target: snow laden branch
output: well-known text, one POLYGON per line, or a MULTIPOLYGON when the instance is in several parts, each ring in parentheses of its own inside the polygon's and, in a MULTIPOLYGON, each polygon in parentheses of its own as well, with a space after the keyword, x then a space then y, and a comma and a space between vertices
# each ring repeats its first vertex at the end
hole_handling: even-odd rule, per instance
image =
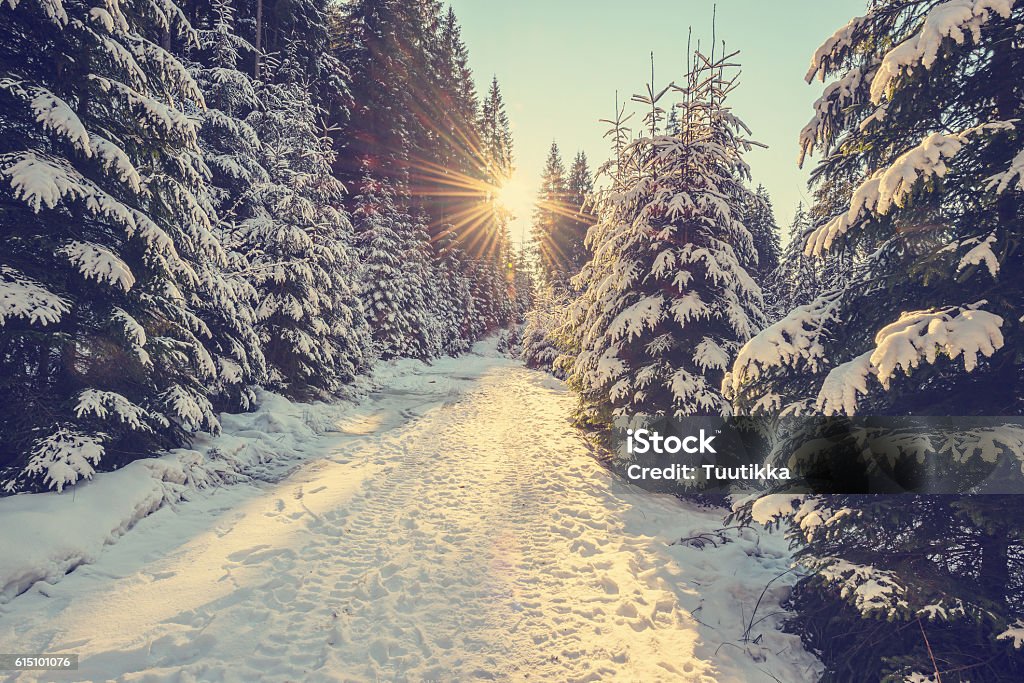
POLYGON ((825 347, 822 339, 827 333, 831 323, 837 322, 840 302, 837 294, 822 296, 807 305, 796 308, 781 320, 773 324, 751 339, 740 349, 731 372, 726 375, 723 386, 728 395, 735 394, 745 383, 758 380, 768 369, 804 365, 812 372, 817 372, 825 358, 825 347))
POLYGON ((106 282, 113 285, 126 292, 130 290, 135 283, 135 278, 129 266, 111 250, 97 244, 73 241, 58 251, 63 255, 75 266, 84 277, 101 282, 106 282))
POLYGON ((1024 620, 1017 619, 1012 626, 1001 633, 997 636, 997 640, 1006 640, 1010 641, 1015 649, 1021 649, 1024 645, 1024 620))
MULTIPOLYGON (((871 394, 872 378, 886 391, 899 370, 908 375, 924 361, 933 365, 941 356, 953 360, 962 359, 965 372, 971 372, 977 367, 979 356, 989 357, 1003 346, 1002 317, 980 309, 986 302, 981 301, 969 306, 903 313, 897 321, 882 328, 876 335, 873 348, 831 369, 821 385, 813 405, 824 414, 855 414, 860 398, 871 394)), ((753 338, 741 348, 731 370, 723 380, 723 390, 727 396, 735 396, 773 370, 802 368, 813 375, 827 367, 826 340, 833 324, 839 322, 840 296, 824 296, 797 309, 753 338)), ((781 407, 776 396, 754 412, 776 410, 781 407)))
POLYGON ((51 292, 41 284, 27 277, 18 271, 7 266, 0 266, 0 328, 11 318, 22 318, 33 324, 44 326, 56 323, 70 310, 70 304, 65 298, 51 292))
POLYGON ((934 6, 927 14, 919 29, 909 38, 886 53, 870 87, 871 101, 877 104, 883 100, 903 74, 918 68, 931 69, 937 60, 944 41, 951 38, 957 45, 963 45, 969 34, 975 43, 981 43, 981 28, 996 15, 1008 19, 1017 0, 950 0, 934 6))
POLYGON ((94 467, 100 462, 105 451, 103 443, 107 437, 104 433, 87 434, 68 428, 60 428, 45 438, 37 441, 26 468, 29 473, 40 475, 47 486, 61 492, 65 486, 73 485, 81 479, 90 479, 95 472, 94 467))
POLYGON ((854 192, 847 212, 836 217, 812 232, 807 238, 804 252, 806 256, 820 256, 832 248, 837 239, 853 228, 864 224, 873 217, 886 215, 895 207, 903 208, 914 189, 931 178, 943 178, 949 170, 947 162, 961 152, 972 136, 977 136, 987 132, 1014 130, 1014 122, 1004 121, 983 124, 952 135, 935 132, 928 135, 917 145, 900 156, 890 165, 874 172, 854 192))
POLYGON ((857 411, 858 397, 869 394, 869 379, 873 377, 887 390, 898 369, 909 375, 923 360, 932 365, 941 356, 954 360, 961 357, 966 372, 971 372, 978 366, 978 355, 989 357, 1004 344, 1001 330, 1003 318, 978 308, 987 302, 981 301, 968 308, 953 307, 938 311, 921 311, 904 313, 899 320, 882 328, 876 335, 875 348, 833 369, 826 378, 818 395, 817 406, 822 413, 829 415, 844 413, 851 415, 857 411))
MULTIPOLYGON (((848 602, 864 615, 881 615, 889 619, 906 612, 910 606, 906 599, 906 589, 896 573, 837 557, 827 556, 817 557, 809 556, 803 560, 815 574, 817 579, 836 590, 840 597, 848 602)), ((748 507, 751 521, 766 526, 789 524, 790 533, 808 542, 840 532, 845 524, 861 515, 851 508, 830 506, 828 497, 797 494, 768 494, 751 502, 740 500, 734 506, 734 512, 748 507)))

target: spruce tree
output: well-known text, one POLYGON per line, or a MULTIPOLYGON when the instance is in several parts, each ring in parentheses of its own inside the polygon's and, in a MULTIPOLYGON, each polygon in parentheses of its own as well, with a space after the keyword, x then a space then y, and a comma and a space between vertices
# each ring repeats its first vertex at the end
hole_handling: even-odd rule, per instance
POLYGON ((533 218, 533 238, 538 246, 540 260, 545 276, 549 281, 563 286, 569 269, 570 257, 565 242, 568 233, 566 226, 568 222, 567 211, 568 188, 566 172, 557 143, 553 141, 547 157, 541 177, 541 187, 539 191, 533 218))
POLYGON ((819 259, 808 257, 803 253, 807 235, 813 229, 810 216, 801 202, 798 207, 789 230, 786 246, 782 251, 778 268, 772 273, 766 291, 771 294, 773 308, 778 312, 777 319, 797 307, 808 303, 822 293, 824 286, 819 259))
POLYGON ((253 387, 266 381, 266 365, 261 342, 256 332, 254 307, 258 294, 244 274, 248 265, 237 238, 238 207, 251 187, 268 182, 269 176, 262 164, 262 145, 256 133, 244 119, 259 106, 256 83, 240 67, 244 54, 253 50, 250 44, 235 33, 234 8, 228 0, 218 0, 212 4, 213 20, 211 28, 197 31, 197 40, 189 55, 196 60, 190 70, 204 96, 206 107, 196 112, 200 120, 199 140, 205 162, 212 173, 199 196, 208 206, 211 217, 216 217, 215 231, 228 255, 222 276, 236 295, 229 299, 204 299, 199 313, 214 332, 210 347, 218 365, 219 377, 214 393, 220 408, 250 408, 254 401, 253 387))
POLYGON ((481 152, 485 166, 488 180, 495 186, 499 186, 511 177, 513 170, 513 160, 512 139, 509 119, 505 110, 505 106, 496 75, 492 80, 490 88, 481 108, 479 127, 482 145, 481 152))
MULTIPOLYGON (((941 2, 881 0, 826 41, 814 56, 808 77, 832 78, 800 140, 805 155, 819 150, 823 159, 813 175, 822 185, 854 183, 845 211, 814 225, 803 247, 808 257, 846 248, 855 262, 849 276, 764 331, 742 350, 725 384, 741 412, 841 415, 1020 415, 1022 406, 1021 258, 1023 154, 1017 129, 1021 118, 1024 65, 1015 46, 1024 11, 1011 2, 941 2)), ((784 506, 765 498, 740 511, 759 521, 788 520, 804 561, 817 572, 797 585, 798 622, 816 648, 839 636, 845 647, 825 653, 834 680, 870 679, 905 680, 930 675, 987 681, 1019 679, 1023 672, 1008 629, 1021 619, 1024 600, 1010 569, 1021 552, 1024 518, 1016 502, 994 495, 905 497, 809 496, 786 499, 784 506)), ((958 474, 1002 460, 1006 476, 1019 476, 1020 446, 998 425, 940 436, 926 453, 898 446, 890 454, 894 469, 926 467, 958 474), (994 452, 982 447, 995 438, 994 452)), ((794 447, 818 444, 813 427, 777 456, 788 458, 794 447)), ((830 449, 816 448, 807 457, 830 458, 830 449)))
POLYGON ((751 273, 758 283, 764 286, 770 276, 779 266, 781 249, 779 231, 770 197, 763 185, 759 185, 744 210, 742 221, 752 236, 757 262, 750 267, 751 273))
POLYGON ((425 267, 423 263, 423 245, 410 238, 412 221, 395 206, 394 193, 388 185, 367 171, 360 186, 353 215, 362 265, 362 297, 378 354, 385 359, 404 357, 429 358, 432 354, 431 344, 432 324, 425 301, 426 291, 425 267))
POLYGON ((338 173, 350 186, 359 187, 367 170, 390 183, 396 190, 408 183, 413 139, 414 115, 418 106, 415 101, 414 68, 422 61, 418 38, 422 19, 415 4, 392 0, 357 0, 348 6, 344 16, 338 56, 351 72, 350 92, 354 103, 344 131, 345 153, 338 157, 338 173))
POLYGON ((567 259, 567 269, 570 275, 575 275, 590 258, 590 254, 586 246, 586 236, 591 224, 590 217, 585 208, 593 191, 594 183, 586 155, 582 151, 577 153, 569 170, 567 180, 567 208, 570 214, 566 225, 565 248, 567 259))
POLYGON ((565 375, 564 368, 556 367, 556 362, 563 353, 563 349, 559 342, 557 332, 564 323, 568 304, 568 295, 561 291, 556 292, 550 285, 541 285, 536 292, 530 309, 525 316, 525 323, 522 335, 522 357, 527 367, 544 370, 564 379, 565 375))
POLYGON ((468 330, 468 317, 472 306, 471 285, 466 273, 465 257, 453 236, 447 236, 439 246, 439 253, 436 265, 437 304, 435 308, 441 331, 442 354, 456 356, 468 350, 473 337, 468 330))
POLYGON ((196 311, 211 296, 230 302, 232 294, 217 273, 226 257, 214 233, 210 215, 197 196, 207 175, 197 144, 196 126, 179 107, 202 104, 202 96, 183 65, 153 40, 165 33, 195 38, 172 1, 159 11, 111 2, 102 7, 55 3, 16 3, 2 9, 6 24, 0 55, 0 219, 5 235, 0 264, 0 377, 0 436, 4 444, 3 477, 5 490, 71 485, 99 468, 113 468, 151 448, 182 444, 193 429, 218 429, 205 386, 219 375, 208 345, 212 332, 196 311))
POLYGON ((741 157, 753 144, 742 136, 746 129, 723 103, 736 84, 724 78, 725 61, 712 62, 697 52, 695 66, 682 85, 671 89, 680 95, 680 132, 674 136, 665 134, 660 126, 665 117, 659 101, 669 89, 658 92, 650 84, 647 95, 635 98, 650 108, 645 118, 646 133, 620 149, 609 186, 598 194, 596 205, 598 221, 588 237, 594 257, 577 279, 585 287, 571 317, 574 328, 581 331, 580 352, 571 367, 570 382, 581 394, 583 419, 605 424, 610 415, 682 416, 727 414, 731 408, 718 389, 724 372, 740 345, 758 330, 763 318, 761 291, 743 265, 753 259, 752 237, 739 219, 751 193, 744 187, 750 171, 741 157))
MULTIPOLYGON (((334 158, 331 141, 319 128, 320 113, 304 83, 286 82, 265 84, 260 93, 261 107, 246 118, 262 142, 263 164, 268 170, 268 181, 253 185, 243 198, 241 208, 246 217, 238 223, 239 249, 248 257, 247 275, 257 291, 257 326, 270 369, 270 386, 295 397, 321 396, 337 392, 366 366, 365 351, 369 344, 368 330, 361 305, 355 291, 356 263, 351 225, 342 205, 345 190, 332 173, 334 158)), ((299 69, 288 61, 290 51, 281 68, 299 69)))

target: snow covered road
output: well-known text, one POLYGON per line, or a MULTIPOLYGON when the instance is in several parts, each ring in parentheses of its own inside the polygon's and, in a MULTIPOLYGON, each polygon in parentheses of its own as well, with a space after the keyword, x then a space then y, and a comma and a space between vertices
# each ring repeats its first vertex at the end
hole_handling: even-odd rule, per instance
POLYGON ((702 550, 672 541, 721 526, 720 514, 635 489, 602 469, 568 419, 573 399, 559 381, 487 353, 396 370, 379 394, 337 418, 334 428, 318 439, 319 452, 280 481, 233 485, 149 516, 97 559, 54 584, 42 582, 0 609, 0 649, 4 652, 77 652, 83 661, 78 672, 25 672, 11 680, 244 681, 600 680, 813 681, 817 666, 795 638, 776 631, 778 602, 785 592, 785 578, 772 584, 757 611, 758 622, 745 643, 740 639, 764 585, 789 566, 783 539, 746 529, 734 542, 702 550))

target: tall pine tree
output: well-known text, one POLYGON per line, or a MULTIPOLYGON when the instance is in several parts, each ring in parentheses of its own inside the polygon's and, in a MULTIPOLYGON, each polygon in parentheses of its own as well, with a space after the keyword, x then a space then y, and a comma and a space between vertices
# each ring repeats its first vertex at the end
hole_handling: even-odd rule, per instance
POLYGON ((541 177, 541 185, 535 207, 532 230, 534 240, 538 246, 540 259, 544 274, 549 280, 564 283, 569 267, 569 256, 564 242, 567 235, 565 228, 567 222, 566 209, 568 194, 566 171, 557 142, 553 141, 549 151, 541 177))
POLYGON ((196 125, 178 108, 188 103, 201 107, 203 98, 184 66, 155 41, 173 32, 190 41, 195 37, 174 3, 139 7, 113 1, 101 7, 58 3, 18 3, 3 9, 5 28, 0 54, 0 218, 6 235, 0 260, 0 377, 0 437, 4 441, 3 480, 8 490, 30 486, 64 487, 92 474, 96 466, 115 467, 143 449, 181 444, 194 428, 219 428, 204 386, 219 374, 208 344, 212 332, 196 311, 208 297, 233 298, 218 272, 226 257, 213 231, 213 221, 198 197, 207 174, 198 149, 196 125))
MULTIPOLYGON (((815 53, 808 79, 836 77, 816 104, 814 117, 800 136, 804 154, 820 150, 823 159, 813 175, 822 186, 855 183, 845 210, 814 225, 803 250, 811 257, 846 248, 856 260, 851 274, 759 335, 740 354, 726 383, 741 412, 799 412, 832 415, 1020 415, 1022 407, 1021 330, 1023 152, 1018 129, 1024 103, 1024 66, 1016 40, 1024 11, 1013 2, 947 2, 879 0, 863 15, 838 31, 815 53)), ((745 509, 758 521, 793 520, 791 535, 806 563, 817 572, 797 585, 798 623, 823 652, 833 680, 904 680, 928 675, 986 681, 1019 679, 1023 671, 1007 629, 1022 618, 1022 588, 1011 569, 1021 556, 1024 521, 1019 504, 1000 495, 907 497, 809 496, 745 509), (826 644, 839 636, 845 644, 839 650, 826 644)), ((1020 476, 1019 432, 998 426, 947 435, 923 452, 897 440, 889 461, 895 469, 963 472, 1002 461, 1002 476, 1020 476)), ((809 458, 828 459, 832 454, 812 428, 801 437, 809 458)))

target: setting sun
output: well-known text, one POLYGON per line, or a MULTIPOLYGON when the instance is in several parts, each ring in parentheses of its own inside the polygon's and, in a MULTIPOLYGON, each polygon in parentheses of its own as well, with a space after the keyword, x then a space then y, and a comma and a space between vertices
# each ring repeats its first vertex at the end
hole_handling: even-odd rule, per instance
POLYGON ((495 190, 495 203, 510 213, 513 221, 527 220, 532 213, 535 197, 535 189, 530 186, 523 174, 516 173, 495 190))

